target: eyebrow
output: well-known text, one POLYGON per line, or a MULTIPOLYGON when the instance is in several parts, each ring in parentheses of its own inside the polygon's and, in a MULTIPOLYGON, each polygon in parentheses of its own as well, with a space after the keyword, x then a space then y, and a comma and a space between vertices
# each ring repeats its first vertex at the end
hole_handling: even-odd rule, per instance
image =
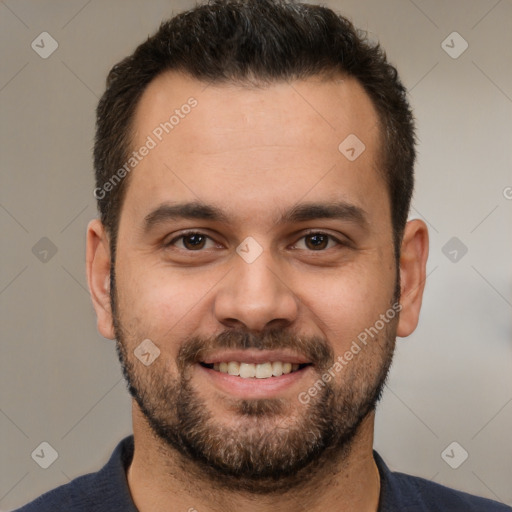
MULTIPOLYGON (((330 201, 325 203, 311 202, 298 204, 283 214, 273 223, 277 225, 289 223, 296 223, 319 219, 332 219, 353 222, 364 227, 368 226, 367 214, 364 209, 344 201, 330 201)), ((229 217, 218 207, 198 201, 179 203, 163 203, 147 215, 144 220, 144 232, 148 232, 157 225, 166 222, 179 219, 206 220, 229 224, 229 217)))

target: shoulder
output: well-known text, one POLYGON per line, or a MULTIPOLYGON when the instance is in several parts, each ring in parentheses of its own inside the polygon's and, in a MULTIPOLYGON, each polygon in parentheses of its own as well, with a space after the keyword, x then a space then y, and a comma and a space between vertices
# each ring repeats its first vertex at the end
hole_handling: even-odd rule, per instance
POLYGON ((399 510, 403 512, 440 512, 444 511, 457 512, 512 512, 512 508, 498 502, 476 496, 441 485, 425 479, 398 472, 392 472, 385 464, 381 457, 374 450, 374 458, 377 464, 381 478, 381 495, 379 512, 389 512, 399 510))
POLYGON ((47 492, 39 497, 35 500, 19 508, 15 512, 47 512, 58 510, 67 510, 74 512, 84 511, 88 510, 97 493, 97 473, 92 473, 77 478, 66 484, 47 492))
POLYGON ((106 465, 99 471, 78 477, 66 484, 56 488, 42 495, 35 500, 14 511, 17 512, 54 512, 58 510, 65 510, 69 512, 106 512, 121 511, 125 512, 136 511, 131 500, 127 483, 125 470, 133 455, 133 436, 129 436, 121 441, 115 449, 106 465))

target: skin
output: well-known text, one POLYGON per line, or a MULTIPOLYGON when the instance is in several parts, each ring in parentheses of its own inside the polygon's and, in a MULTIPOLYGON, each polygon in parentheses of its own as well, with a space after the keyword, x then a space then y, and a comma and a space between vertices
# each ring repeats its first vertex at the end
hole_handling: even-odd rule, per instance
MULTIPOLYGON (((318 77, 256 89, 232 85, 208 85, 171 71, 152 81, 142 96, 136 114, 134 148, 140 147, 153 130, 192 95, 199 105, 139 163, 132 173, 121 213, 115 266, 119 316, 131 352, 145 337, 155 341, 161 352, 156 364, 164 364, 169 375, 177 376, 177 354, 184 340, 192 336, 210 337, 233 327, 259 332, 273 325, 306 336, 319 336, 326 340, 336 356, 346 353, 354 339, 389 309, 396 279, 389 197, 379 170, 379 137, 376 112, 367 94, 355 80, 341 77, 328 80, 318 77), (285 211, 302 202, 324 203, 341 199, 365 211, 365 226, 346 219, 316 219, 279 225, 274 221, 285 211), (223 209, 229 222, 182 219, 164 221, 145 233, 143 219, 161 203, 200 200, 223 209), (185 229, 193 229, 212 237, 200 252, 188 251, 180 239, 172 248, 161 245, 179 236, 185 229), (353 132, 365 143, 365 150, 353 163, 340 153, 337 145, 353 132), (348 245, 337 245, 334 240, 322 251, 312 250, 304 237, 309 229, 328 234, 348 245), (247 236, 253 237, 264 251, 249 265, 235 251, 247 236)), ((133 499, 140 512, 196 509, 202 512, 238 509, 247 511, 288 510, 306 507, 310 510, 377 511, 380 482, 372 455, 374 412, 368 414, 355 435, 348 456, 321 467, 293 493, 274 496, 219 490, 154 434, 136 402, 132 401, 135 456, 126 476, 133 499)), ((407 223, 401 250, 400 265, 402 310, 395 326, 397 336, 407 337, 417 326, 426 275, 428 237, 427 226, 418 219, 407 223)), ((87 234, 87 275, 101 335, 115 339, 110 296, 110 256, 108 236, 99 220, 90 221, 87 234)), ((218 387, 198 366, 191 368, 190 382, 219 425, 235 429, 241 418, 228 405, 241 397, 218 387)), ((291 424, 307 411, 296 398, 319 378, 312 368, 276 395, 283 400, 283 417, 291 424)), ((365 347, 346 368, 366 368, 375 375, 382 363, 379 348, 386 341, 381 337, 378 343, 365 347)), ((348 370, 336 373, 335 384, 341 389, 348 370)), ((151 373, 152 365, 139 370, 151 373)))

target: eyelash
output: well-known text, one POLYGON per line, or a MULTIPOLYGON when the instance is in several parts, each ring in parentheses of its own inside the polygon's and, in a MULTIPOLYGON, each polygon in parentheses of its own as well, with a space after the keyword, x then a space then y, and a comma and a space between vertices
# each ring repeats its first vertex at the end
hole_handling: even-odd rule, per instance
MULTIPOLYGON (((164 244, 164 248, 169 248, 173 246, 179 240, 187 237, 193 235, 199 235, 207 238, 213 240, 210 236, 206 234, 199 231, 187 231, 180 234, 180 235, 174 238, 170 241, 164 244)), ((309 236, 318 235, 325 236, 329 238, 329 240, 336 242, 337 246, 348 246, 348 244, 341 241, 332 235, 321 231, 311 231, 304 234, 304 235, 298 239, 301 240, 309 236)), ((190 253, 197 252, 203 252, 203 249, 193 250, 183 248, 179 249, 190 253)), ((329 249, 322 249, 317 251, 309 250, 309 252, 324 252, 329 249)))

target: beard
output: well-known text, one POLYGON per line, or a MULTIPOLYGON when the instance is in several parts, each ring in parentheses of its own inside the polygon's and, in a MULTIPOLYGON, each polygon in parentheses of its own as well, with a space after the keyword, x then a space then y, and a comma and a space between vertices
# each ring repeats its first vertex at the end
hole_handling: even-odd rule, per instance
POLYGON ((176 361, 178 372, 175 377, 161 356, 147 368, 133 356, 133 350, 144 336, 136 336, 134 330, 129 334, 122 322, 123 312, 116 309, 118 303, 113 267, 111 273, 111 298, 117 351, 129 392, 138 405, 152 431, 165 447, 177 453, 183 471, 188 471, 195 480, 205 478, 218 488, 257 494, 284 493, 300 486, 315 473, 347 460, 355 437, 362 423, 375 408, 381 396, 393 357, 398 316, 393 319, 330 381, 322 381, 321 376, 335 364, 335 355, 330 345, 322 336, 303 337, 284 329, 271 329, 256 333, 239 329, 228 330, 211 337, 192 337, 181 341, 176 361), (321 384, 316 395, 306 404, 300 401, 280 398, 243 400, 233 399, 211 403, 204 399, 192 383, 191 372, 202 359, 202 355, 213 349, 250 349, 266 350, 289 348, 307 357, 321 384), (215 416, 216 406, 227 407, 236 420, 236 426, 222 424, 215 416))

